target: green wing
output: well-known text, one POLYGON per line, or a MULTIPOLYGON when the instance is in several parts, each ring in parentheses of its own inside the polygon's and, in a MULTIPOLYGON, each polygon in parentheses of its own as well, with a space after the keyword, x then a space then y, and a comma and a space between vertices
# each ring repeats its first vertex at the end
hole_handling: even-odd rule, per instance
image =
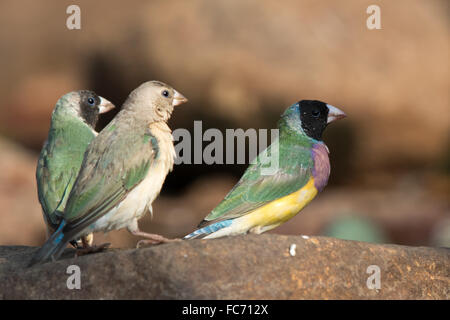
POLYGON ((157 141, 148 128, 141 134, 132 134, 124 131, 129 131, 130 127, 117 128, 112 121, 97 137, 91 144, 87 150, 83 164, 67 203, 63 218, 67 221, 66 232, 75 235, 97 220, 121 202, 132 189, 146 177, 149 169, 157 156, 157 141))
MULTIPOLYGON (((200 227, 212 221, 216 222, 222 220, 239 217, 244 215, 272 201, 288 195, 302 188, 310 179, 313 166, 309 142, 297 143, 288 139, 284 139, 279 145, 279 162, 278 167, 273 174, 263 175, 263 168, 268 167, 264 163, 268 161, 262 161, 263 153, 259 154, 255 160, 247 169, 239 181, 216 208, 214 208, 211 212, 199 226, 200 227)), ((276 143, 271 145, 266 149, 269 158, 273 151, 276 158, 276 143)))
POLYGON ((65 205, 82 163, 84 153, 88 145, 94 139, 95 134, 88 126, 78 119, 66 117, 64 120, 57 118, 57 123, 53 123, 49 133, 48 138, 41 151, 37 166, 36 176, 38 191, 38 197, 42 207, 45 220, 48 226, 54 229, 59 223, 59 212, 64 211, 65 205))

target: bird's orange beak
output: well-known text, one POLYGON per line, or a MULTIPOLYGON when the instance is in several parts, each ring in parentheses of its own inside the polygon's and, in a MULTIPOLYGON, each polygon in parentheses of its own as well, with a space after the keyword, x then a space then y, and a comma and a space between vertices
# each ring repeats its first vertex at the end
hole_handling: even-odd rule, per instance
POLYGON ((184 103, 188 101, 188 99, 182 95, 182 94, 175 90, 174 89, 173 105, 174 107, 184 103))
POLYGON ((332 122, 346 117, 346 114, 341 110, 331 105, 327 104, 327 106, 329 110, 327 121, 327 125, 328 124, 332 122))
POLYGON ((100 114, 105 113, 115 108, 115 105, 111 103, 111 102, 106 99, 102 97, 100 97, 99 112, 100 114))

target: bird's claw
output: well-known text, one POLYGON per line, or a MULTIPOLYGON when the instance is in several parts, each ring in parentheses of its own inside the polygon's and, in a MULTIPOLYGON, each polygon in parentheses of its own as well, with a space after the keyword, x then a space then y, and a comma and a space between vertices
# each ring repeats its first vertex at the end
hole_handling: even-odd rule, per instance
POLYGON ((112 243, 104 243, 102 244, 97 246, 97 245, 86 247, 79 249, 77 249, 75 255, 76 257, 93 253, 96 253, 101 252, 109 248, 111 244, 112 243))
POLYGON ((140 248, 142 244, 143 245, 155 245, 164 243, 168 243, 181 241, 182 240, 177 238, 173 239, 169 239, 161 236, 161 238, 153 239, 147 239, 141 240, 137 242, 136 248, 140 248))

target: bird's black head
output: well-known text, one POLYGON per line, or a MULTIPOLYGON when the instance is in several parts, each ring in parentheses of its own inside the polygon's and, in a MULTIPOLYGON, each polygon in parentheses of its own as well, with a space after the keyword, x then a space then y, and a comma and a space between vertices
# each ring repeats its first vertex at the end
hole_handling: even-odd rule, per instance
POLYGON ((320 101, 316 100, 303 100, 298 102, 301 124, 301 126, 306 135, 316 140, 322 140, 322 135, 324 130, 329 123, 338 119, 345 117, 345 114, 340 110, 332 106, 320 101))
POLYGON ((87 124, 94 128, 98 120, 99 112, 99 108, 101 101, 100 97, 94 92, 86 90, 79 91, 80 97, 80 115, 84 120, 87 124))
POLYGON ((302 128, 306 135, 314 139, 318 140, 322 140, 322 134, 327 125, 327 119, 329 110, 326 104, 320 101, 314 100, 303 100, 298 103, 299 104, 299 108, 301 124, 302 128))
POLYGON ((96 124, 98 120, 99 114, 106 112, 114 108, 113 104, 107 100, 97 95, 95 92, 87 90, 81 90, 78 92, 80 97, 79 104, 79 115, 83 118, 85 122, 93 128, 95 128, 96 124))

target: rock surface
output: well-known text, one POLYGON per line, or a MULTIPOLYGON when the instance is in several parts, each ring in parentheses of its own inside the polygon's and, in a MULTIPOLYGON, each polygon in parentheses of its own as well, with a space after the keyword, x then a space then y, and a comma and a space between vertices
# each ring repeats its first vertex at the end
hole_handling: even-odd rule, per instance
POLYGON ((65 251, 65 259, 26 269, 26 265, 36 248, 32 247, 10 246, 0 247, 0 299, 7 299, 449 299, 450 277, 450 250, 444 248, 410 247, 394 245, 379 245, 361 242, 340 240, 334 238, 289 236, 268 234, 243 236, 213 240, 201 240, 185 241, 138 249, 122 250, 118 249, 71 259, 74 250, 65 251), (67 285, 67 267, 74 264, 81 269, 81 289, 68 290, 67 285), (367 279, 372 275, 367 273, 367 268, 371 265, 379 266, 381 273, 381 289, 367 289, 367 279))

